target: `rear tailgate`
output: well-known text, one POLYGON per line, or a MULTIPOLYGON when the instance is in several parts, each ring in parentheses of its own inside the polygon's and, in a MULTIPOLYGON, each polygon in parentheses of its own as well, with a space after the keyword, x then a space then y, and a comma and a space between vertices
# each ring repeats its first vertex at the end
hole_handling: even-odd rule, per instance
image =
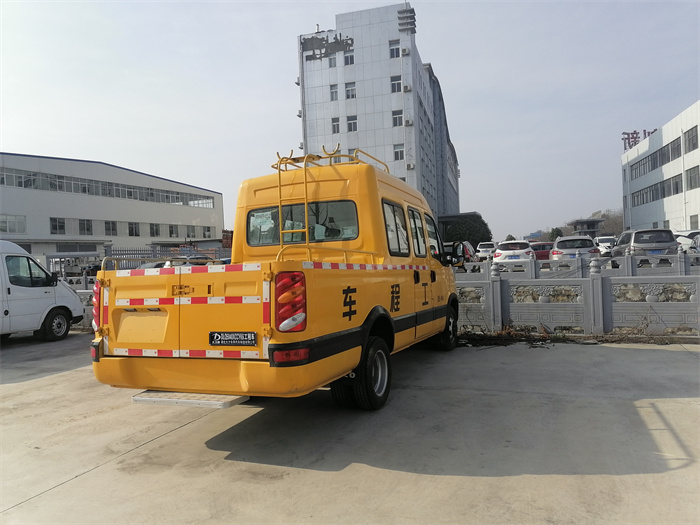
MULTIPOLYGON (((260 263, 231 265, 185 266, 139 270, 120 270, 108 273, 103 292, 107 333, 103 356, 227 359, 267 359, 267 337, 262 336, 269 333, 269 280, 263 281, 263 269, 260 263)), ((269 267, 264 273, 269 276, 269 267)))

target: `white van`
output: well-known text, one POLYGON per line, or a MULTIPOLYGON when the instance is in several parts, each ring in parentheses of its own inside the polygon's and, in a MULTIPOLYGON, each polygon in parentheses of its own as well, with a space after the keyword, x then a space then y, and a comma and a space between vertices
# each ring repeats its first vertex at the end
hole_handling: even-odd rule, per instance
POLYGON ((58 280, 56 274, 51 274, 40 265, 28 252, 12 242, 0 240, 0 284, 1 288, 0 299, 1 303, 0 330, 3 339, 16 332, 31 331, 49 341, 59 340, 66 337, 72 323, 78 323, 83 319, 84 308, 78 294, 64 282, 58 280))

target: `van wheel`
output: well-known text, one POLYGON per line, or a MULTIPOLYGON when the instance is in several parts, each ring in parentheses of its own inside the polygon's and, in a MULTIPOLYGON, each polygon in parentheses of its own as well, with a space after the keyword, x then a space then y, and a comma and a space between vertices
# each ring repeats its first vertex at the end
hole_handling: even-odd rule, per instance
POLYGON ((356 376, 353 383, 355 398, 358 406, 365 410, 376 410, 381 408, 387 401, 390 389, 391 377, 391 370, 388 346, 384 339, 372 335, 367 342, 367 351, 355 372, 356 376))
POLYGON ((45 320, 42 328, 43 336, 47 341, 55 341, 64 339, 68 334, 70 327, 70 320, 64 309, 57 309, 52 311, 51 311, 45 320))
POLYGON ((331 383, 330 385, 332 397, 336 405, 343 408, 356 408, 357 404, 355 398, 352 382, 346 378, 341 378, 331 383))
POLYGON ((438 336, 437 346, 440 351, 451 351, 457 346, 458 340, 458 329, 457 314, 454 308, 450 306, 448 309, 448 314, 444 331, 438 336))

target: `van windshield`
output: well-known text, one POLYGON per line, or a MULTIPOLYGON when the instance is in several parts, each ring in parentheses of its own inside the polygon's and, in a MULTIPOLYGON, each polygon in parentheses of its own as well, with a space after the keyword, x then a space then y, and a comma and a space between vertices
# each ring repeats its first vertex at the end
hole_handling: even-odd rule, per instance
MULTIPOLYGON (((283 240, 284 244, 305 243, 307 231, 311 242, 321 242, 351 240, 357 238, 359 230, 356 206, 353 201, 327 201, 308 203, 308 210, 309 228, 305 225, 304 204, 283 205, 282 210, 283 217, 282 230, 303 230, 283 234, 283 240)), ((248 212, 247 219, 247 242, 249 246, 267 246, 280 244, 280 231, 279 208, 275 206, 256 209, 248 212)))

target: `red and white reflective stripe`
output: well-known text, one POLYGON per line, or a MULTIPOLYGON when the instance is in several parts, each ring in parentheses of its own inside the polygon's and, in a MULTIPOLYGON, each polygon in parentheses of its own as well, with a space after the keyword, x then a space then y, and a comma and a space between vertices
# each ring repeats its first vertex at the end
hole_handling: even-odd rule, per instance
POLYGON ((317 262, 307 261, 302 263, 302 267, 305 269, 319 269, 350 270, 428 270, 429 266, 411 265, 392 265, 370 264, 340 263, 317 262))
POLYGON ((271 315, 270 292, 271 285, 270 281, 263 281, 262 286, 263 317, 263 324, 270 324, 271 315))
POLYGON ((115 306, 156 306, 179 305, 212 304, 259 304, 261 300, 260 296, 239 296, 207 297, 191 297, 159 298, 119 299, 115 300, 115 306))
POLYGON ((232 359, 260 359, 260 352, 256 351, 236 350, 175 350, 153 349, 117 348, 110 349, 106 348, 105 355, 121 356, 126 357, 155 357, 178 358, 209 358, 232 359))
POLYGON ((116 277, 154 276, 163 275, 188 274, 211 273, 239 272, 240 271, 259 271, 261 268, 261 263, 247 263, 245 264, 215 265, 189 266, 179 266, 163 268, 134 269, 128 270, 116 270, 116 277))

